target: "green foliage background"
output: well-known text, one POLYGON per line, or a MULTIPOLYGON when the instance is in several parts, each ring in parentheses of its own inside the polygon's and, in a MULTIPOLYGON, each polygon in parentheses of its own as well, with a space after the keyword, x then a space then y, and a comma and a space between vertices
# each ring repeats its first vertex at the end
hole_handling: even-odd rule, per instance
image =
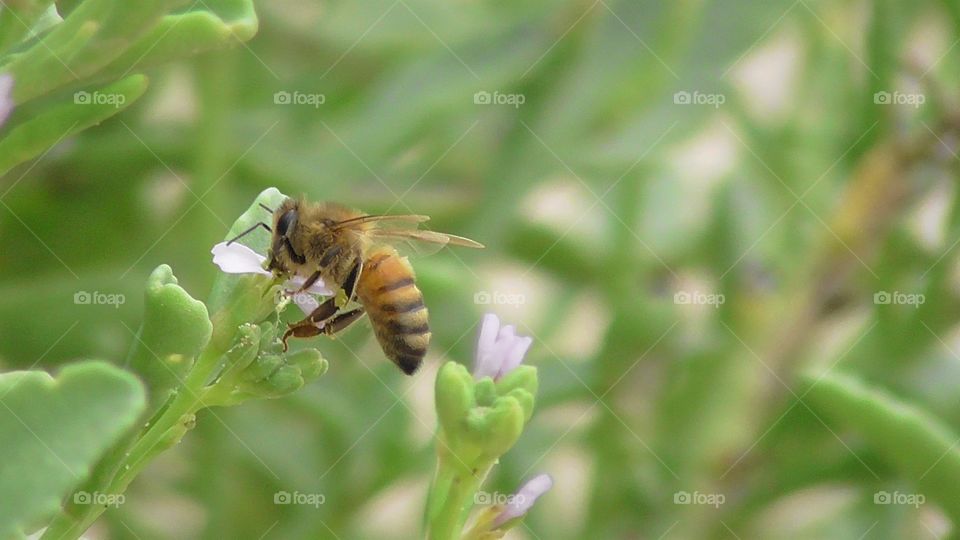
MULTIPOLYGON (((557 482, 513 538, 892 538, 955 535, 960 407, 956 330, 960 309, 955 241, 960 235, 955 150, 960 1, 870 1, 483 1, 393 0, 256 3, 256 20, 243 1, 186 2, 142 43, 158 43, 71 73, 23 55, 17 110, 0 134, 0 163, 18 163, 15 130, 33 120, 53 138, 0 180, 0 361, 4 369, 56 368, 87 357, 123 362, 141 318, 143 285, 152 268, 166 262, 194 297, 204 299, 215 274, 208 251, 265 186, 380 212, 430 214, 432 228, 475 238, 488 246, 484 252, 446 251, 415 263, 431 314, 435 345, 427 369, 407 380, 385 361, 363 325, 337 341, 315 340, 331 367, 319 381, 285 398, 202 412, 182 444, 161 457, 133 483, 122 506, 107 511, 90 534, 113 538, 411 538, 419 535, 427 485, 434 465, 432 382, 441 357, 470 362, 478 317, 489 308, 536 340, 527 361, 540 368, 541 389, 531 426, 497 469, 492 488, 507 494, 534 472, 549 471, 557 482), (143 97, 95 127, 74 134, 101 117, 60 124, 43 115, 78 91, 93 91, 122 79, 143 97), (203 25, 183 14, 216 12, 244 42, 218 38, 196 47, 203 25), (324 494, 320 507, 272 504, 277 491, 324 494), (920 108, 877 104, 876 91, 924 94, 920 108), (926 495, 921 507, 874 504, 879 491, 926 495), (74 304, 78 290, 125 295, 121 306, 74 304), (925 295, 922 306, 876 304, 873 295, 883 291, 925 295), (678 91, 725 96, 719 107, 674 103, 678 91), (522 106, 475 104, 480 91, 523 95, 522 106), (680 492, 724 495, 721 506, 675 504, 680 492), (718 307, 676 303, 675 293, 723 294, 718 307), (320 106, 276 103, 276 93, 325 96, 320 106), (520 305, 478 305, 475 294, 522 296, 520 305)), ((143 31, 127 13, 131 40, 143 31)), ((78 2, 56 3, 63 14, 78 2)))

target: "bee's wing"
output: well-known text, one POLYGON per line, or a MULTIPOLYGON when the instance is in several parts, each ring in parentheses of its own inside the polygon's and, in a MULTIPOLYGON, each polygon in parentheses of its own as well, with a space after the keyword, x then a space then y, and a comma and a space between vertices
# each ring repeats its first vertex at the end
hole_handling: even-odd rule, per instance
POLYGON ((362 228, 363 225, 371 223, 381 224, 398 223, 413 223, 415 228, 417 223, 428 221, 431 217, 423 215, 364 215, 341 221, 335 225, 335 228, 362 228))
POLYGON ((428 220, 429 216, 417 215, 388 215, 386 216, 362 216, 341 222, 336 226, 344 226, 360 228, 374 240, 394 245, 404 251, 403 247, 407 247, 414 255, 423 256, 439 251, 443 246, 451 245, 474 248, 484 248, 482 244, 463 237, 427 230, 416 229, 418 224, 428 220))
POLYGON ((370 230, 370 236, 379 240, 391 243, 404 242, 412 247, 417 254, 424 255, 437 251, 444 246, 456 246, 474 248, 478 249, 483 248, 483 244, 460 236, 432 231, 423 231, 416 229, 378 229, 370 230))

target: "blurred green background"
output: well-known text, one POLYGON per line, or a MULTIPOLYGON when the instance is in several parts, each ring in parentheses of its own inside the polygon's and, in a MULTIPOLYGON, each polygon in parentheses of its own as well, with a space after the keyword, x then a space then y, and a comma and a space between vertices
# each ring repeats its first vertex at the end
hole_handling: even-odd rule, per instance
POLYGON ((470 363, 479 317, 492 310, 536 340, 527 360, 540 368, 542 385, 536 416, 516 447, 503 459, 488 490, 509 493, 523 478, 549 471, 556 484, 510 538, 938 538, 955 530, 936 505, 876 504, 877 492, 916 493, 916 487, 850 426, 835 424, 805 400, 798 373, 829 369, 851 373, 960 427, 958 192, 956 188, 956 88, 960 72, 960 1, 822 1, 503 1, 373 0, 363 2, 275 0, 256 4, 260 32, 245 44, 150 69, 147 95, 128 110, 59 144, 0 178, 0 361, 5 369, 55 367, 83 357, 122 362, 141 317, 143 283, 154 266, 170 263, 186 290, 203 299, 216 273, 208 251, 264 187, 380 212, 429 214, 434 229, 476 238, 486 251, 451 250, 414 262, 432 317, 434 343, 424 370, 408 380, 383 358, 364 323, 338 341, 313 340, 332 365, 321 380, 286 398, 203 412, 183 444, 159 458, 130 488, 125 505, 109 511, 88 534, 93 538, 416 538, 434 460, 432 382, 442 358, 470 363), (320 507, 272 504, 277 491, 324 494, 320 507), (120 306, 74 304, 79 291, 125 295, 120 306), (684 494, 714 496, 721 504, 683 504, 684 494))

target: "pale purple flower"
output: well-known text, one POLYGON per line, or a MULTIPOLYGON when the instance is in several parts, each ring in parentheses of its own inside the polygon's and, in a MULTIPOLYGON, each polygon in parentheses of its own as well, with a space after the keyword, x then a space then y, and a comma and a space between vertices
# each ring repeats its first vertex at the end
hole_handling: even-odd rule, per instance
POLYGON ((540 496, 547 492, 553 485, 553 479, 547 474, 541 474, 532 478, 522 485, 493 521, 492 528, 496 528, 511 520, 522 517, 526 514, 540 496))
POLYGON ((488 313, 482 318, 480 334, 478 338, 475 358, 474 373, 475 378, 491 377, 496 381, 517 367, 522 361, 533 340, 529 337, 517 336, 514 327, 510 325, 502 326, 498 317, 494 314, 488 313))
MULTIPOLYGON (((212 249, 213 261, 223 272, 231 274, 253 274, 269 276, 273 274, 263 268, 266 258, 245 245, 235 242, 228 245, 225 241, 215 245, 212 249)), ((334 293, 324 284, 322 280, 318 280, 305 291, 298 292, 306 280, 304 277, 295 275, 282 284, 285 291, 292 294, 292 299, 305 314, 309 314, 320 305, 315 295, 329 296, 334 293)))
POLYGON ((13 111, 14 103, 12 97, 12 93, 14 81, 12 75, 8 73, 0 74, 0 126, 2 126, 9 115, 13 111))

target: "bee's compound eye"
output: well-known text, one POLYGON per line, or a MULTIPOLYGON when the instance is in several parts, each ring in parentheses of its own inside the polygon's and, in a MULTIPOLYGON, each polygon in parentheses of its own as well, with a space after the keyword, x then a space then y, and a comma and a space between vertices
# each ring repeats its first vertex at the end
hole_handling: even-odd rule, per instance
POLYGON ((297 219, 297 214, 296 210, 288 210, 280 217, 277 223, 277 233, 282 236, 286 236, 289 230, 295 226, 297 219))

